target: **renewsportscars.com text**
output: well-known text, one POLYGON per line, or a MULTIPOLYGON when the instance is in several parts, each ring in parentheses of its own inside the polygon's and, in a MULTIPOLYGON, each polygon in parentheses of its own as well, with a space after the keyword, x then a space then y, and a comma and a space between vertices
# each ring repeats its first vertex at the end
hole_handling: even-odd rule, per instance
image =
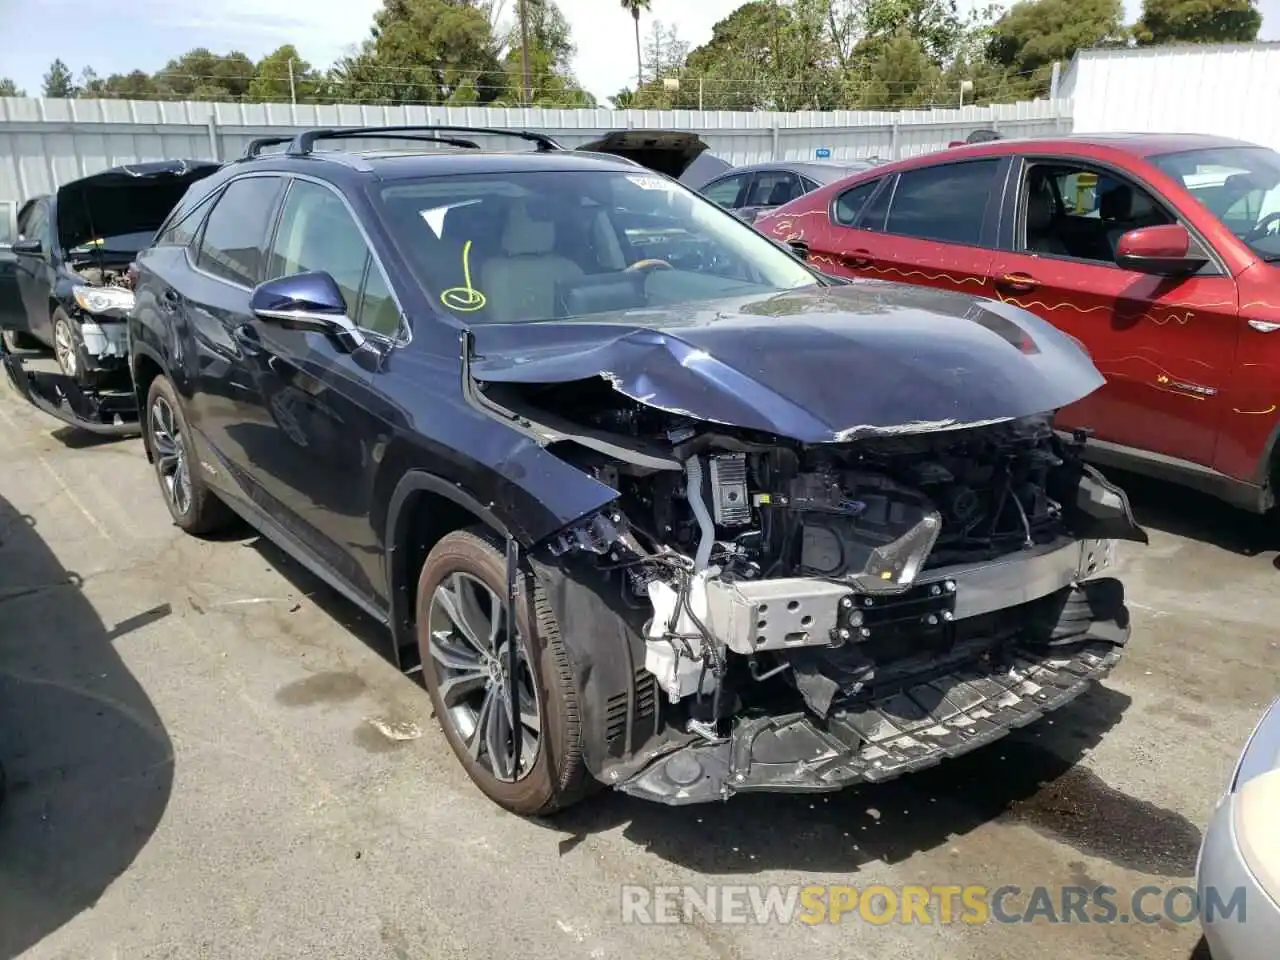
POLYGON ((1111 886, 927 885, 803 885, 781 886, 745 885, 691 886, 623 886, 621 893, 621 918, 624 923, 679 924, 698 922, 745 924, 828 924, 858 922, 876 925, 899 924, 1123 924, 1190 923, 1202 920, 1244 922, 1247 915, 1246 890, 1208 888, 1202 898, 1196 887, 1147 885, 1125 893, 1111 886))

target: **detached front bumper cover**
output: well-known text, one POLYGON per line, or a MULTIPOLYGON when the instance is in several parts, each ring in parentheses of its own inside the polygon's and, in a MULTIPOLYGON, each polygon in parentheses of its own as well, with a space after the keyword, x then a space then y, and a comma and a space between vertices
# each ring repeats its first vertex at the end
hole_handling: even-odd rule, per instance
POLYGON ((83 389, 71 378, 59 373, 28 371, 22 359, 9 352, 0 337, 0 361, 11 384, 26 401, 43 412, 73 427, 99 436, 133 436, 141 432, 137 402, 132 392, 102 392, 83 389))
POLYGON ((1039 718, 1079 696, 1117 665, 1130 630, 1120 582, 1107 580, 1072 590, 1048 641, 1010 643, 1001 654, 971 658, 886 687, 833 709, 825 722, 807 712, 739 717, 726 741, 694 743, 660 758, 618 787, 626 793, 676 806, 725 799, 739 792, 829 792, 862 782, 883 782, 967 753, 1039 718))

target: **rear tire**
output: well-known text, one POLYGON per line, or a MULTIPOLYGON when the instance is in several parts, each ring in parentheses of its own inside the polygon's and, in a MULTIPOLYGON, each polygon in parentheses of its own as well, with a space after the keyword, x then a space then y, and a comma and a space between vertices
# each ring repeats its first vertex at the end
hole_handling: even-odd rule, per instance
POLYGON ((551 607, 535 578, 521 570, 516 613, 518 638, 521 643, 521 712, 522 755, 519 770, 511 776, 511 725, 503 712, 505 675, 501 611, 506 589, 506 561, 498 540, 485 527, 448 533, 430 552, 420 572, 417 597, 417 632, 426 685, 445 736, 470 778, 494 803, 519 816, 548 815, 580 801, 593 785, 582 751, 581 721, 572 666, 551 607), (455 617, 466 620, 469 632, 482 641, 478 646, 467 641, 455 617), (530 763, 530 742, 537 740, 530 763))
POLYGON ((209 487, 204 478, 194 451, 190 432, 177 394, 169 380, 163 376, 157 376, 151 383, 147 397, 143 423, 161 491, 174 523, 187 533, 194 535, 209 534, 228 526, 234 515, 209 487))

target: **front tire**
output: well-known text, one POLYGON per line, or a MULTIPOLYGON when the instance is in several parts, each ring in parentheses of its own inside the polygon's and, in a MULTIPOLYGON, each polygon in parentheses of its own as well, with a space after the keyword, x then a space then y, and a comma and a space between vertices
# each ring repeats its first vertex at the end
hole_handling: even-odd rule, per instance
POLYGON ((582 750, 581 722, 572 667, 551 608, 535 578, 521 570, 516 609, 517 639, 519 643, 521 761, 517 770, 511 762, 514 740, 506 688, 507 679, 503 601, 506 579, 505 555, 488 529, 480 528, 448 533, 430 552, 420 572, 417 597, 417 633, 426 685, 443 732, 471 780, 494 802, 518 816, 545 816, 579 801, 592 786, 582 750))
POLYGON ((162 493, 174 523, 187 533, 197 535, 212 533, 228 525, 232 518, 231 512, 208 486, 204 479, 195 456, 190 432, 175 389, 165 376, 157 376, 152 382, 147 395, 145 421, 146 438, 162 493))

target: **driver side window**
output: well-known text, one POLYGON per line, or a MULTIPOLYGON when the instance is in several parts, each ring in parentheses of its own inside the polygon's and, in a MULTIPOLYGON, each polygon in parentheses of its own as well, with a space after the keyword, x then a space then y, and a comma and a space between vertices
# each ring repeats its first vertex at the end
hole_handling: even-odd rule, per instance
POLYGON ((1115 266, 1116 250, 1120 237, 1131 230, 1177 222, 1147 190, 1133 182, 1108 171, 1094 170, 1072 162, 1031 163, 1027 168, 1022 186, 1020 226, 1016 240, 1017 249, 1034 254, 1092 261, 1115 266))
POLYGON ((394 337, 399 328, 400 316, 394 300, 360 230, 342 199, 328 188, 306 180, 295 180, 289 190, 269 256, 268 277, 272 279, 303 273, 324 271, 334 278, 341 291, 351 320, 359 326, 387 337, 394 337))

